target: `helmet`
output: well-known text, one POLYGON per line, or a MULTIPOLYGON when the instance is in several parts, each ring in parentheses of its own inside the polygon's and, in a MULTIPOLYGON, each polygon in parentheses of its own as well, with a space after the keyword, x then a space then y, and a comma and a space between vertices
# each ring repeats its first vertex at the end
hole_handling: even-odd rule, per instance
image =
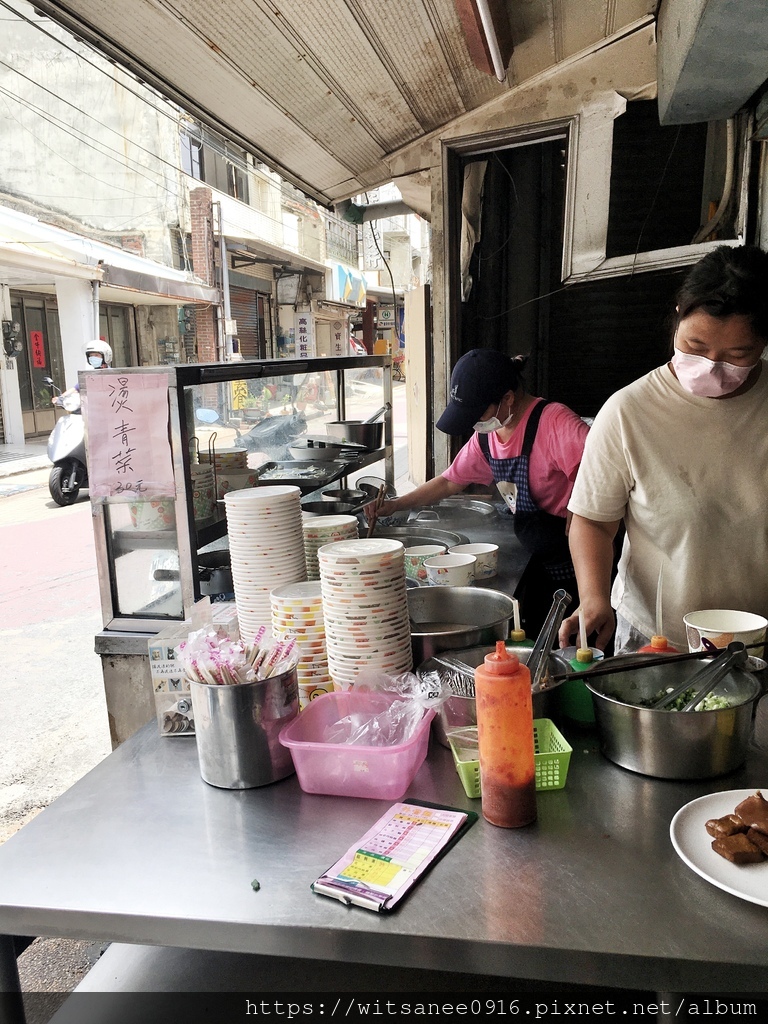
POLYGON ((107 365, 111 365, 113 354, 111 347, 108 343, 99 339, 95 339, 86 343, 84 347, 84 352, 87 357, 91 353, 96 353, 102 356, 103 360, 107 365))

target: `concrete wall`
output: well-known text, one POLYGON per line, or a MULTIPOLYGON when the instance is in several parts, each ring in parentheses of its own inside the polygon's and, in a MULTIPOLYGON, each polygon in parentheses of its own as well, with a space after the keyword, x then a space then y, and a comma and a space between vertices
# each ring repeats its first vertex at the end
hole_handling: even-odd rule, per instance
MULTIPOLYGON (((3 140, 3 157, 0 163, 0 201, 13 206, 13 199, 28 200, 49 213, 46 219, 63 227, 84 226, 84 233, 121 246, 170 266, 173 262, 168 227, 179 222, 186 193, 180 188, 177 118, 174 108, 52 23, 43 22, 49 36, 23 21, 14 21, 7 12, 3 20, 0 73, 3 101, 0 105, 0 136, 3 140)), ((34 18, 32 7, 17 0, 13 0, 21 14, 34 18)))

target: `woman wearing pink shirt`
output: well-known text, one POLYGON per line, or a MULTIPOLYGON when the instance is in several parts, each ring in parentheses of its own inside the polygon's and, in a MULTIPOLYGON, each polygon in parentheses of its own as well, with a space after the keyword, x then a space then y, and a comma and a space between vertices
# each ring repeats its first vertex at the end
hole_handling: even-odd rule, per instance
POLYGON ((563 586, 576 599, 575 577, 567 542, 567 505, 581 458, 588 427, 573 411, 559 403, 546 401, 526 393, 521 376, 527 357, 511 357, 491 349, 472 349, 459 359, 452 373, 449 404, 437 422, 438 429, 453 435, 473 434, 444 473, 403 496, 384 502, 379 511, 380 516, 433 503, 465 489, 469 484, 496 485, 514 519, 515 534, 531 557, 517 591, 528 636, 536 635, 552 602, 553 591, 563 586))

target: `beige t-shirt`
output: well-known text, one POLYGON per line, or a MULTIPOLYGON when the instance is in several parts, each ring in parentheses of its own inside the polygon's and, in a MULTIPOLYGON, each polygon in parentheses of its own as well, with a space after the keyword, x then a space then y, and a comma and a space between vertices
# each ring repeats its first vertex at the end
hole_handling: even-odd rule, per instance
POLYGON ((568 508, 582 517, 603 522, 625 519, 627 534, 612 595, 613 608, 648 637, 656 631, 655 612, 659 567, 663 560, 663 631, 673 645, 687 651, 683 615, 691 611, 716 607, 748 611, 768 617, 768 365, 764 363, 757 383, 744 395, 723 399, 696 397, 684 390, 665 364, 610 397, 598 414, 586 441, 583 458, 568 508))

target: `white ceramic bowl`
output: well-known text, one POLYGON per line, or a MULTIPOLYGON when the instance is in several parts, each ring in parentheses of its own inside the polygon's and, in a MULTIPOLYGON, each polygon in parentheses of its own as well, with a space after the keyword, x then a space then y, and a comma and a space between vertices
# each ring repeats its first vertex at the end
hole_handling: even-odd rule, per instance
POLYGON ((433 585, 462 587, 470 585, 474 582, 476 559, 474 555, 462 554, 443 554, 425 560, 424 565, 429 583, 433 585))
POLYGON ((494 577, 497 572, 499 546, 495 544, 489 543, 469 543, 454 546, 448 549, 448 554, 463 554, 474 555, 476 559, 475 580, 494 577))

